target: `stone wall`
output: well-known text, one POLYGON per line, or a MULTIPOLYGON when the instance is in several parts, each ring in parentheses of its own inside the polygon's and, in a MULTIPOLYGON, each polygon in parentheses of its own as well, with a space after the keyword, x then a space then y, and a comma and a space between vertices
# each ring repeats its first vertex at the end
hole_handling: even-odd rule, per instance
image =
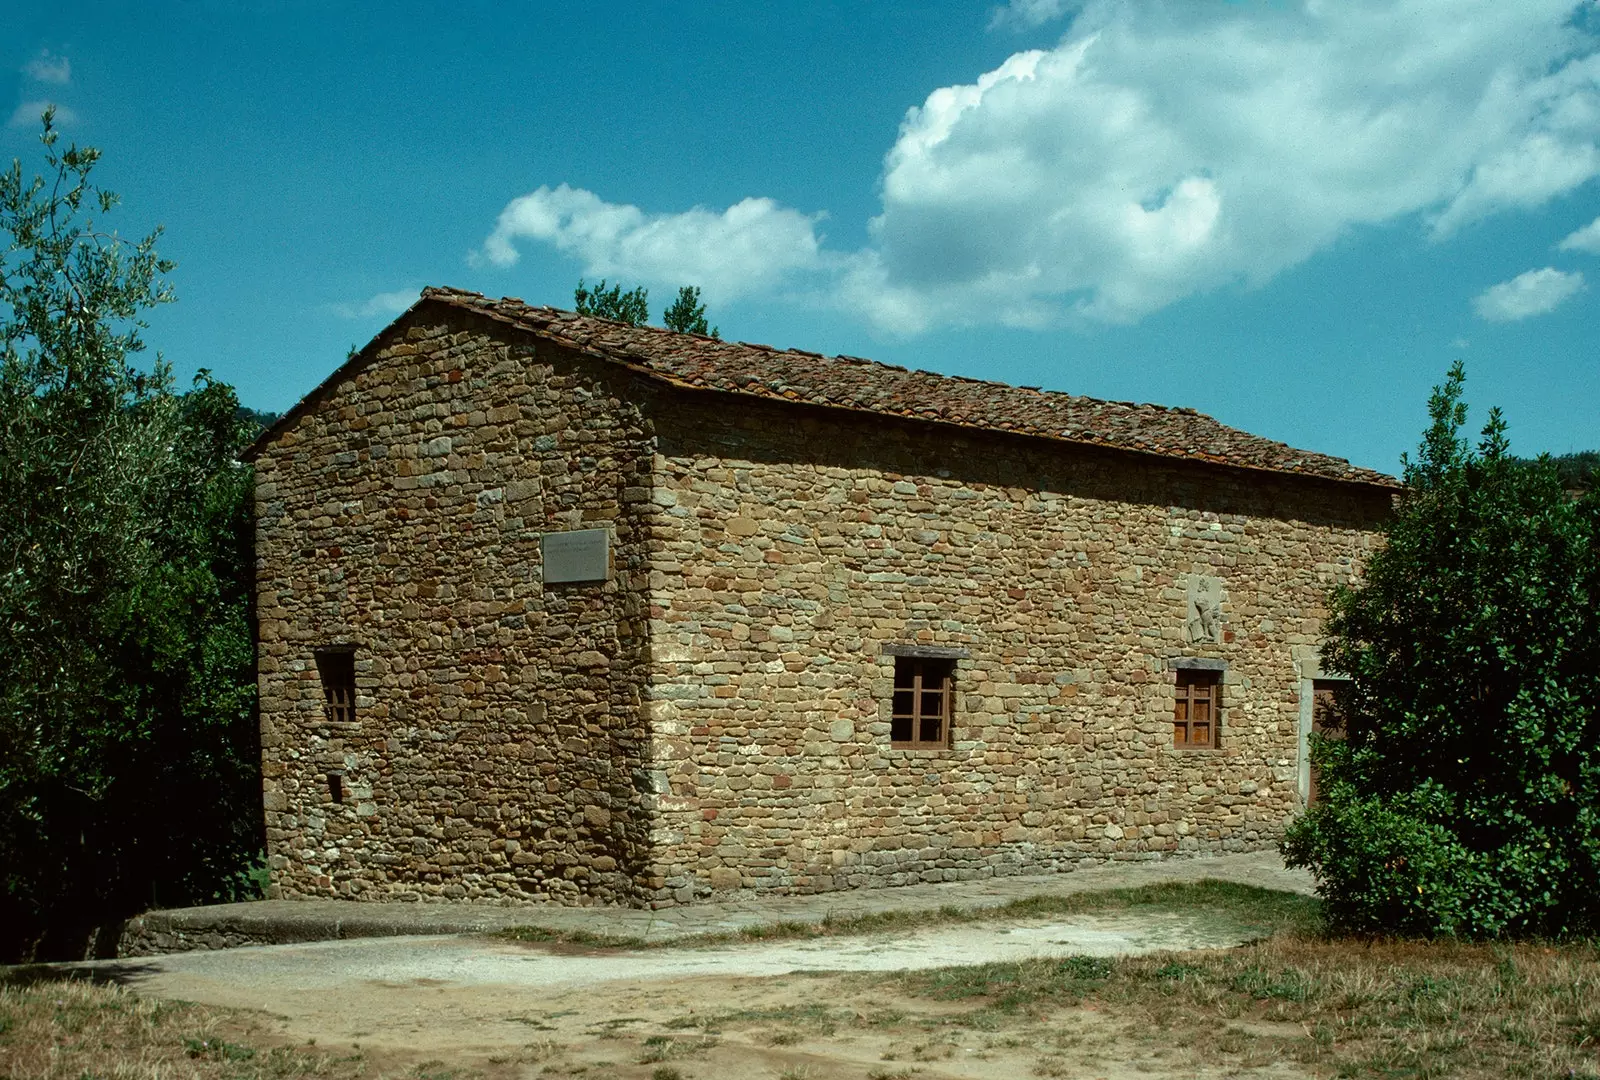
POLYGON ((1297 806, 1298 654, 1315 652, 1328 587, 1349 579, 1370 550, 1390 496, 1382 490, 895 421, 686 394, 658 411, 650 570, 653 752, 669 773, 654 833, 661 900, 685 901, 730 888, 822 890, 1065 868, 1085 860, 1251 849, 1271 844, 1297 806), (884 647, 905 642, 959 647, 952 748, 942 751, 891 749, 888 714, 894 662, 884 647), (1226 661, 1220 749, 1173 749, 1174 656, 1226 661), (1212 642, 1194 607, 1220 598, 1212 642))
POLYGON ((618 368, 576 357, 478 316, 455 314, 444 326, 402 321, 376 341, 265 448, 256 462, 262 735, 272 895, 385 899, 633 901, 650 885, 648 825, 640 804, 650 776, 640 709, 645 678, 644 535, 636 521, 649 491, 650 436, 618 368), (545 532, 597 527, 613 529, 614 573, 604 584, 543 586, 538 539, 545 532), (354 645, 358 698, 355 722, 336 726, 325 707, 314 654, 329 645, 354 645), (345 801, 335 803, 328 775, 339 774, 345 801))
POLYGON ((257 461, 260 663, 265 793, 273 895, 371 899, 679 903, 728 889, 820 890, 1067 868, 1083 861, 1266 847, 1297 808, 1299 659, 1315 656, 1327 587, 1350 577, 1371 549, 1390 495, 1381 489, 675 389, 478 315, 427 305, 382 335, 268 443, 257 461), (889 747, 890 645, 959 647, 952 747, 934 751, 889 747), (1180 751, 1171 746, 1175 657, 1226 663, 1220 748, 1180 751), (614 573, 606 584, 545 585, 539 552, 543 533, 598 527, 613 530, 614 573), (325 706, 315 656, 328 645, 355 648, 357 719, 337 726, 325 706))

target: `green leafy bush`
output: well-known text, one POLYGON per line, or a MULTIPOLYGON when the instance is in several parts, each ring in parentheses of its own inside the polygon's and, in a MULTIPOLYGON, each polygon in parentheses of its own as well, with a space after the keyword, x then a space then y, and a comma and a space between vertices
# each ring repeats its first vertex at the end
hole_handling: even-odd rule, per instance
POLYGON ((1323 664, 1352 677, 1340 699, 1344 738, 1313 738, 1312 759, 1321 771, 1322 801, 1288 829, 1283 848, 1290 864, 1313 869, 1332 924, 1366 932, 1479 937, 1592 933, 1600 928, 1600 556, 1600 506, 1592 494, 1575 501, 1548 460, 1529 468, 1510 457, 1503 418, 1493 409, 1476 450, 1461 438, 1464 372, 1458 363, 1430 401, 1431 424, 1416 460, 1404 462, 1405 493, 1361 582, 1334 595, 1323 664))

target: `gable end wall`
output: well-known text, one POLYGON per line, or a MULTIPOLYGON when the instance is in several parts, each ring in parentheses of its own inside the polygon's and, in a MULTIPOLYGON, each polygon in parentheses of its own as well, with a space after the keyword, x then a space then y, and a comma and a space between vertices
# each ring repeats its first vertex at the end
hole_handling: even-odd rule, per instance
POLYGON ((392 328, 344 377, 266 446, 257 461, 259 666, 265 794, 272 894, 287 897, 634 902, 651 886, 643 790, 649 787, 648 737, 640 715, 647 646, 643 601, 644 534, 637 513, 648 493, 651 434, 614 369, 539 343, 489 320, 452 311, 441 325, 417 321, 440 316, 426 308, 392 328), (614 574, 605 585, 542 586, 539 538, 544 531, 613 529, 614 574), (359 696, 354 724, 330 722, 313 653, 337 643, 354 645, 359 696), (340 774, 345 800, 335 804, 327 777, 340 774))

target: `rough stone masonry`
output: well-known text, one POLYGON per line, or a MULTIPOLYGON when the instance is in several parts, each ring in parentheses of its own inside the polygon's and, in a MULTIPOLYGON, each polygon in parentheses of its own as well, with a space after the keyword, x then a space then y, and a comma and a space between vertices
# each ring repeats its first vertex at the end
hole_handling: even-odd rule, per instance
POLYGON ((1264 848, 1302 804, 1303 714, 1329 588, 1358 574, 1395 491, 1393 479, 1239 432, 1191 411, 1112 403, 616 324, 440 289, 421 299, 256 444, 262 761, 273 896, 670 905, 733 890, 816 891, 1065 869, 1087 861, 1264 848), (937 747, 890 745, 896 655, 945 655, 953 665, 947 737, 937 747), (1176 673, 1197 664, 1220 675, 1220 720, 1213 747, 1174 746, 1176 673), (541 544, 548 535, 596 531, 605 544, 604 577, 547 583, 541 544), (328 655, 349 657, 354 707, 335 707, 328 655))

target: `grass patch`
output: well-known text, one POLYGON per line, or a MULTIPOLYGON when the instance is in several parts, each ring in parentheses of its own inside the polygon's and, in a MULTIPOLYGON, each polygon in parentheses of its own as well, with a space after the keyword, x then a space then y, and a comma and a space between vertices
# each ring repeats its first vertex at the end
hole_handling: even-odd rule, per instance
POLYGON ((664 1035, 656 1035, 645 1038, 639 1062, 648 1063, 662 1062, 675 1058, 704 1052, 716 1047, 719 1041, 716 1037, 682 1038, 664 1035))
POLYGON ((982 999, 986 1006, 1006 1013, 1044 1002, 1078 1004, 1089 991, 1104 984, 1114 971, 1115 961, 1099 957, 1070 956, 1062 959, 1044 959, 1019 963, 998 963, 937 969, 905 975, 906 987, 912 994, 944 1000, 982 999))
POLYGON ((1553 1077, 1600 1080, 1600 944, 1477 944, 1341 939, 1284 933, 1237 949, 1113 959, 1074 957, 861 977, 913 997, 964 1001, 976 1006, 969 1027, 988 1017, 1015 1024, 1018 1012, 1044 1015, 1059 1007, 1092 1004, 1196 1060, 1228 1066, 1240 1055, 1297 1062, 1319 1075, 1359 1077, 1553 1077))
POLYGON ((821 1003, 810 1003, 763 1008, 729 1010, 701 1013, 675 1018, 666 1022, 664 1026, 671 1031, 698 1028, 708 1036, 720 1034, 727 1025, 786 1024, 791 1030, 777 1032, 766 1040, 775 1045, 785 1045, 800 1041, 800 1033, 792 1029, 803 1028, 816 1035, 829 1036, 836 1032, 841 1023, 850 1023, 856 1015, 848 1009, 840 1010, 821 1003))
POLYGON ((41 1080, 80 1080, 85 1077, 116 1077, 120 1080, 166 1080, 169 1076, 213 1080, 283 1080, 301 1077, 353 1080, 368 1071, 360 1053, 338 1057, 305 1049, 255 1046, 248 1043, 254 1029, 228 1010, 145 999, 119 987, 79 981, 33 981, 23 985, 0 985, 0 1077, 26 1077, 41 1080))
POLYGON ((753 925, 736 930, 651 938, 603 934, 533 925, 497 930, 493 936, 508 940, 616 950, 695 947, 910 931, 955 924, 1159 910, 1180 911, 1202 910, 1231 919, 1242 927, 1266 935, 1279 931, 1310 932, 1321 926, 1320 902, 1309 896, 1209 879, 1190 883, 1176 883, 1023 898, 993 907, 944 906, 934 910, 896 910, 838 917, 830 915, 814 922, 788 920, 753 925))

